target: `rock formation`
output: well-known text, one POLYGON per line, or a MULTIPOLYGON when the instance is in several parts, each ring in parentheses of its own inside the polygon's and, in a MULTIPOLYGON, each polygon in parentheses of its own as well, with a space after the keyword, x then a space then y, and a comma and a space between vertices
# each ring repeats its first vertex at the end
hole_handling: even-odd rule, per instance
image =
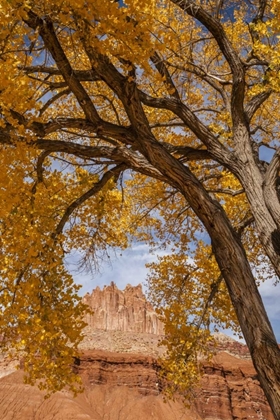
POLYGON ((122 292, 113 284, 102 290, 98 288, 90 295, 86 295, 85 300, 95 312, 95 316, 89 317, 80 359, 75 363, 75 369, 82 377, 85 389, 84 393, 75 398, 66 390, 55 394, 45 401, 44 394, 35 387, 24 385, 21 371, 14 371, 14 361, 11 365, 5 358, 0 359, 0 420, 7 420, 173 420, 273 420, 273 416, 258 382, 256 373, 250 360, 247 347, 224 335, 220 335, 216 354, 211 362, 202 362, 203 375, 200 386, 194 390, 194 399, 189 409, 180 400, 164 402, 162 391, 165 385, 160 376, 157 358, 160 351, 156 346, 164 329, 151 305, 146 300, 141 287, 128 286, 122 292))
POLYGON ((84 301, 95 312, 91 315, 87 315, 86 321, 91 328, 106 331, 119 331, 141 333, 148 333, 158 335, 164 334, 163 324, 159 319, 152 306, 147 300, 142 290, 141 284, 135 287, 128 284, 123 291, 119 290, 113 282, 109 286, 105 286, 102 290, 98 287, 93 290, 92 294, 88 294, 84 297, 84 301))

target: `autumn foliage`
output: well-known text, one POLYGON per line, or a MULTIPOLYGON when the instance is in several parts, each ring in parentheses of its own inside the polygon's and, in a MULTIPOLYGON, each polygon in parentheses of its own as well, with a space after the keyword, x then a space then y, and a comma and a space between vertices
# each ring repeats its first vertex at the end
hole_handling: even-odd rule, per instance
POLYGON ((198 374, 196 355, 208 352, 209 325, 230 327, 242 331, 250 350, 263 387, 275 414, 279 419, 279 350, 256 285, 261 281, 280 274, 280 212, 278 195, 279 153, 279 123, 278 119, 280 80, 279 1, 242 1, 128 0, 124 2, 71 0, 64 1, 2 0, 0 7, 0 144, 1 150, 0 193, 2 205, 0 209, 1 249, 1 306, 0 329, 3 347, 24 354, 28 382, 41 378, 41 386, 51 390, 61 389, 66 383, 77 389, 71 367, 82 334, 84 306, 65 262, 73 250, 81 254, 81 267, 93 267, 112 248, 126 248, 135 240, 145 241, 153 249, 165 247, 166 255, 150 266, 149 282, 151 298, 166 321, 168 353, 166 368, 176 385, 186 390, 192 385, 198 374), (186 381, 185 368, 190 373, 186 381))

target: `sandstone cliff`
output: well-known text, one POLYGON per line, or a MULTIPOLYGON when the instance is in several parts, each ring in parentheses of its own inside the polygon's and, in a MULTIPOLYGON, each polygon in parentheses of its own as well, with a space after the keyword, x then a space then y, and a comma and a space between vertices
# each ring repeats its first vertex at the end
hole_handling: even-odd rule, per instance
POLYGON ((84 297, 84 301, 93 311, 94 315, 87 315, 86 321, 91 328, 106 331, 120 331, 140 333, 148 333, 158 335, 164 334, 164 330, 163 325, 160 321, 151 304, 147 301, 140 284, 135 287, 129 285, 122 291, 118 289, 116 285, 112 282, 110 286, 105 286, 102 290, 98 287, 93 290, 92 294, 88 294, 84 297))

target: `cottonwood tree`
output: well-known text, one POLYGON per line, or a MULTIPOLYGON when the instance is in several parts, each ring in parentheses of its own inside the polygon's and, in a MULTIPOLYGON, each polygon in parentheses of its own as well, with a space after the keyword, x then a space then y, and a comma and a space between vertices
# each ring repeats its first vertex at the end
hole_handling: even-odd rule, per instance
POLYGON ((280 55, 279 32, 280 3, 275 0, 244 1, 128 0, 124 2, 71 0, 64 1, 2 0, 0 9, 1 33, 0 74, 1 214, 1 328, 3 346, 25 352, 26 367, 31 382, 45 374, 47 379, 41 385, 56 389, 74 380, 68 367, 81 338, 83 306, 64 260, 71 250, 79 251, 85 264, 92 264, 111 247, 126 248, 135 237, 156 246, 161 243, 169 246, 170 253, 151 266, 151 294, 165 316, 169 355, 169 369, 177 376, 179 385, 184 384, 179 370, 191 366, 190 378, 196 376, 194 355, 207 347, 209 322, 229 326, 238 322, 250 351, 261 384, 276 418, 280 419, 280 362, 278 346, 257 287, 257 282, 267 277, 280 275, 280 212, 278 190, 280 161, 278 112, 280 83, 279 74, 280 55))

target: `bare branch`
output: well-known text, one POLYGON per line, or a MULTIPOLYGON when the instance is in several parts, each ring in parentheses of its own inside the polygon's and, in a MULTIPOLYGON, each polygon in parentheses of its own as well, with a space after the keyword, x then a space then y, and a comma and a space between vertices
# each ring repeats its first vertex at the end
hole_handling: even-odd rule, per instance
MULTIPOLYGON (((256 14, 252 20, 252 24, 254 25, 263 20, 264 15, 266 6, 267 6, 267 0, 259 0, 259 6, 258 10, 256 14)), ((251 26, 253 25, 249 25, 249 29, 253 43, 259 40, 259 33, 251 26)))
MULTIPOLYGON (((127 144, 131 145, 134 144, 135 140, 133 133, 129 127, 121 126, 104 121, 100 119, 99 124, 91 123, 90 121, 80 118, 57 118, 44 123, 28 120, 22 115, 14 110, 10 110, 12 116, 22 125, 35 133, 38 137, 42 138, 52 133, 59 131, 59 130, 71 128, 90 132, 91 133, 96 133, 99 137, 103 136, 108 138, 112 137, 116 140, 123 144, 127 144)), ((5 144, 6 143, 12 144, 12 134, 10 126, 6 128, 0 128, 0 143, 5 144)), ((17 140, 25 142, 24 138, 17 135, 17 140)))
POLYGON ((170 144, 166 142, 161 142, 162 145, 171 153, 180 155, 180 160, 189 161, 204 160, 208 160, 212 159, 212 157, 208 150, 202 149, 197 149, 187 146, 175 146, 170 144))
POLYGON ((43 182, 43 164, 46 157, 50 155, 51 152, 47 151, 43 151, 38 158, 37 163, 37 169, 36 167, 37 173, 37 179, 32 188, 32 194, 34 194, 36 193, 37 185, 42 182, 43 182))
POLYGON ((168 62, 168 65, 175 68, 179 70, 185 71, 196 75, 197 76, 202 80, 206 82, 221 95, 222 98, 224 103, 227 110, 230 111, 230 104, 229 100, 225 91, 218 83, 222 84, 220 85, 232 84, 232 82, 229 82, 224 80, 217 76, 208 73, 203 69, 199 66, 198 66, 193 63, 185 63, 190 65, 190 67, 182 66, 178 64, 173 64, 168 62))
POLYGON ((244 193, 244 189, 236 190, 219 188, 214 188, 216 189, 207 189, 207 191, 211 193, 215 193, 229 195, 233 196, 233 197, 244 193))
POLYGON ((220 112, 222 111, 212 108, 206 108, 202 107, 202 108, 195 109, 192 111, 193 113, 208 112, 212 112, 218 114, 222 113, 220 112))
POLYGON ((259 0, 259 7, 256 15, 253 19, 252 22, 256 23, 254 22, 262 21, 264 16, 265 10, 267 6, 267 0, 259 0))
POLYGON ((221 273, 218 278, 210 285, 211 290, 207 299, 204 305, 199 321, 197 325, 197 328, 200 329, 202 325, 205 321, 205 317, 210 306, 214 298, 218 292, 219 288, 220 285, 223 280, 223 277, 221 273))
MULTIPOLYGON (((45 150, 51 152, 64 153, 87 159, 96 158, 107 159, 118 164, 123 163, 130 168, 145 175, 153 177, 162 181, 165 181, 165 177, 156 169, 142 156, 131 148, 129 148, 122 146, 115 147, 103 146, 87 146, 76 143, 56 140, 50 140, 40 139, 35 142, 39 150, 45 150)), ((102 159, 99 164, 103 163, 102 159)))
MULTIPOLYGON (((26 72, 26 74, 41 73, 46 73, 49 75, 58 75, 62 76, 63 75, 61 71, 57 68, 55 67, 39 66, 41 65, 37 66, 19 66, 18 68, 26 72)), ((93 69, 85 70, 76 70, 72 69, 73 73, 78 80, 81 81, 99 81, 101 80, 99 76, 95 73, 93 69)))
POLYGON ((185 124, 182 122, 169 122, 165 123, 159 123, 151 124, 150 127, 151 129, 155 128, 166 127, 185 127, 185 124))
POLYGON ((253 216, 249 216, 243 220, 236 226, 236 230, 238 234, 239 235, 241 236, 244 230, 254 222, 254 218, 253 216))

